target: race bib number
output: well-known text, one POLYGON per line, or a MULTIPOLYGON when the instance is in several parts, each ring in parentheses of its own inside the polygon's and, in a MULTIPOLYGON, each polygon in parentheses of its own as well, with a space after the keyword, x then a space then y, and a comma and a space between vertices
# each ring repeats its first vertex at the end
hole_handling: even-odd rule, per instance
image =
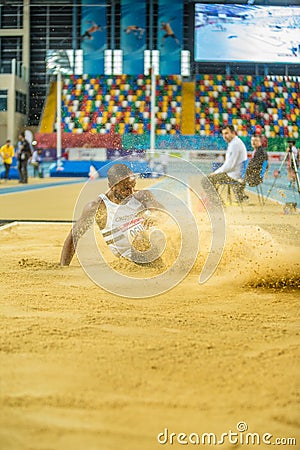
POLYGON ((123 233, 126 234, 128 239, 131 244, 137 236, 145 232, 145 229, 143 224, 144 220, 142 217, 138 217, 140 218, 135 218, 129 222, 123 225, 122 228, 123 233))

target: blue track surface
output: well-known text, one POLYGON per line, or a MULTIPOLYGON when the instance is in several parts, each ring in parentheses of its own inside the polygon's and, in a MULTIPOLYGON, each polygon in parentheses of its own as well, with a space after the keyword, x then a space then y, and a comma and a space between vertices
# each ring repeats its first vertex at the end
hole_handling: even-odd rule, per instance
POLYGON ((64 181, 60 181, 48 183, 32 184, 23 184, 0 189, 0 195, 17 193, 20 192, 35 190, 39 189, 55 187, 64 185, 68 185, 81 183, 87 181, 87 179, 86 178, 82 178, 77 180, 64 181))
MULTIPOLYGON (((276 180, 274 187, 272 187, 274 180, 273 176, 264 180, 262 186, 263 194, 269 198, 281 203, 292 202, 297 203, 297 207, 300 208, 300 196, 297 189, 297 185, 290 186, 289 181, 285 178, 282 177, 276 180), (269 192, 271 188, 271 192, 269 192)), ((252 192, 256 192, 256 188, 247 187, 247 189, 251 190, 252 192)))
MULTIPOLYGON (((272 200, 282 203, 291 202, 296 202, 299 209, 300 205, 300 196, 298 192, 296 184, 290 186, 290 184, 286 167, 282 167, 280 175, 276 180, 274 186, 272 187, 274 180, 274 171, 280 169, 280 164, 271 164, 268 173, 268 177, 264 179, 262 186, 264 196, 268 196, 272 200)), ((0 195, 4 195, 40 189, 80 183, 87 181, 87 178, 78 178, 80 179, 67 181, 68 180, 54 182, 48 183, 19 185, 0 188, 0 195)), ((205 173, 207 174, 211 172, 212 168, 211 162, 196 162, 195 164, 205 173)), ((246 189, 256 193, 256 188, 247 187, 246 189)))

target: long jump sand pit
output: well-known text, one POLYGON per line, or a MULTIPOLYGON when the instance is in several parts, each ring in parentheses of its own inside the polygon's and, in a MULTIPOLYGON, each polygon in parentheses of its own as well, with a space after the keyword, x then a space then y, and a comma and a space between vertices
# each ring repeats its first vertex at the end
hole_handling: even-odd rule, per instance
MULTIPOLYGON (((284 448, 299 448, 299 261, 300 239, 299 214, 284 215, 282 206, 269 203, 262 210, 254 198, 243 211, 234 206, 226 208, 226 244, 223 256, 214 275, 203 286, 198 283, 200 263, 196 264, 184 281, 168 292, 152 298, 136 299, 118 297, 101 289, 89 279, 75 258, 69 268, 61 268, 58 263, 63 242, 70 228, 69 224, 19 224, 1 231, 1 308, 0 449, 7 450, 152 450, 160 448, 243 448, 242 437, 248 432, 260 435, 260 448, 271 448, 261 440, 265 433, 272 433, 271 444, 278 438, 295 438, 297 443, 288 440, 284 448), (205 433, 215 433, 219 443, 197 444, 197 437, 205 433), (221 435, 230 431, 238 434, 238 446, 227 440, 220 444, 221 435)), ((200 254, 207 252, 206 238, 207 226, 204 222, 200 254)), ((201 211, 195 208, 201 231, 201 211)), ((257 448, 254 444, 245 448, 257 448)))

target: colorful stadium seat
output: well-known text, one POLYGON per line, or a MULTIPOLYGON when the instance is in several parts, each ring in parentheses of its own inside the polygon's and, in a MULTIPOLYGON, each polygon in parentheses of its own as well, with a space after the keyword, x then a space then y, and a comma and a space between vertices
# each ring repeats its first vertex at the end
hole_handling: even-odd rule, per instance
MULTIPOLYGON (((80 133, 93 130, 102 134, 116 132, 120 134, 131 132, 135 134, 142 134, 149 131, 151 92, 151 78, 142 75, 134 76, 127 75, 109 76, 90 76, 85 74, 81 76, 75 75, 65 77, 62 90, 62 116, 63 128, 64 132, 80 133)), ((181 119, 181 76, 161 76, 157 79, 156 90, 156 110, 158 119, 156 125, 156 134, 179 134, 181 119)))
POLYGON ((300 120, 299 116, 300 98, 299 79, 294 77, 272 76, 231 76, 219 75, 215 76, 205 75, 197 75, 195 88, 196 132, 201 135, 218 135, 222 126, 228 124, 233 124, 237 126, 238 135, 245 136, 254 132, 257 126, 264 128, 267 137, 285 137, 297 139, 299 135, 300 120), (205 117, 203 122, 202 112, 205 117))

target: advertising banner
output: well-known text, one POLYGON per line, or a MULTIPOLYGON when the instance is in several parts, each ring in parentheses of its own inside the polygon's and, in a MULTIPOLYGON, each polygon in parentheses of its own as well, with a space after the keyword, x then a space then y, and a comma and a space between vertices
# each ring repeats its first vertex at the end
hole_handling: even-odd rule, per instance
POLYGON ((83 51, 83 71, 88 74, 95 75, 104 73, 104 50, 106 49, 107 33, 106 6, 103 1, 100 5, 92 4, 91 0, 82 0, 81 38, 81 48, 83 51))
POLYGON ((183 0, 159 0, 158 29, 158 48, 160 51, 160 73, 163 75, 180 74, 181 70, 181 51, 183 44, 183 0))
POLYGON ((122 0, 121 7, 121 47, 123 51, 123 72, 127 74, 144 74, 144 50, 146 50, 146 1, 141 1, 133 3, 132 0, 122 0))

